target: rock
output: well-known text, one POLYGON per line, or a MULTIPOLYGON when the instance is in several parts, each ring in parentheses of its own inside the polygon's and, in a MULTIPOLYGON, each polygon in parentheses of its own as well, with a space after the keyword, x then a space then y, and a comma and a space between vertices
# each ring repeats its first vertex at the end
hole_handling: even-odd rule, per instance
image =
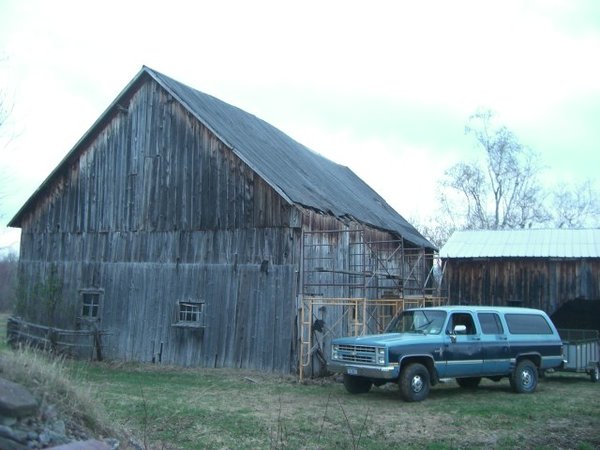
POLYGON ((52 450, 109 450, 112 448, 105 443, 95 440, 89 440, 85 441, 79 441, 73 442, 55 447, 51 447, 52 450))
POLYGON ((0 437, 0 448, 3 450, 28 450, 30 449, 26 446, 17 442, 13 441, 13 440, 2 437, 0 437))
POLYGON ((65 422, 62 420, 57 420, 57 421, 53 423, 51 427, 53 432, 64 435, 66 433, 66 429, 65 422))
POLYGON ((39 408, 36 400, 26 388, 16 383, 0 378, 0 450, 35 450, 45 448, 51 448, 55 450, 119 450, 120 444, 117 439, 106 438, 104 442, 89 438, 87 430, 80 425, 67 422, 61 417, 55 405, 46 405, 39 408))
POLYGON ((22 386, 0 377, 0 416, 15 417, 19 418, 34 415, 38 408, 37 402, 30 392, 22 386))
POLYGON ((27 433, 22 431, 13 429, 9 427, 1 425, 0 428, 0 437, 2 437, 25 444, 27 440, 27 433))
POLYGON ((120 442, 116 439, 112 438, 106 438, 102 440, 105 443, 109 446, 111 450, 118 450, 120 446, 120 442))
POLYGON ((39 434, 38 441, 44 446, 49 444, 50 442, 50 437, 49 433, 46 430, 39 434))
POLYGON ((0 425, 3 425, 11 427, 12 426, 17 423, 17 418, 13 417, 0 416, 0 425))
POLYGON ((2 425, 0 425, 0 437, 12 438, 12 430, 10 427, 2 425))

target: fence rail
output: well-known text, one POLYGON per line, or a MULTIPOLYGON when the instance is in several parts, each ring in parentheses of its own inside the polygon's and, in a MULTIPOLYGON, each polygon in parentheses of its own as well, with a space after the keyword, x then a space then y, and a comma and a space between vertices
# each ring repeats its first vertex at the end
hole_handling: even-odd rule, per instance
POLYGON ((71 330, 56 328, 28 322, 19 317, 13 316, 8 319, 7 326, 7 341, 10 345, 15 346, 19 344, 23 344, 50 351, 54 353, 68 355, 66 356, 87 357, 93 360, 102 360, 102 337, 109 333, 106 331, 100 330, 93 326, 89 329, 77 330, 71 330))

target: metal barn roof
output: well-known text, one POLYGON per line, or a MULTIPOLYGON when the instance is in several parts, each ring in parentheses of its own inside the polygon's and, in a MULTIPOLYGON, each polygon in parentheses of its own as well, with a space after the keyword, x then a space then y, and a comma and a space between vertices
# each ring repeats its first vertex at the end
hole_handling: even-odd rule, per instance
POLYGON ((434 245, 426 239, 379 195, 347 167, 335 163, 305 147, 278 129, 257 117, 218 99, 189 87, 145 66, 77 144, 11 221, 9 226, 19 226, 22 214, 34 203, 36 196, 41 194, 45 185, 59 172, 61 168, 93 134, 94 130, 110 117, 119 104, 119 100, 127 96, 130 89, 146 76, 150 76, 171 94, 194 116, 207 127, 287 201, 296 204, 344 219, 349 218, 374 227, 394 232, 416 245, 434 249, 434 245))
POLYGON ((443 258, 505 258, 514 257, 549 258, 600 258, 600 229, 530 229, 520 230, 492 230, 456 231, 441 249, 439 254, 443 258))

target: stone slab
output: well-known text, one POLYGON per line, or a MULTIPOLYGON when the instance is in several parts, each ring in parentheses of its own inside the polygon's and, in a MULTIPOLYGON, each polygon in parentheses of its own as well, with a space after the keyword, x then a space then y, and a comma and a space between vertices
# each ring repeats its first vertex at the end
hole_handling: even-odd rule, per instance
POLYGON ((11 417, 27 417, 35 414, 38 408, 37 402, 30 392, 23 386, 0 377, 0 415, 11 417))
POLYGON ((88 440, 86 441, 77 441, 54 447, 49 450, 111 450, 111 447, 105 443, 97 440, 88 440))

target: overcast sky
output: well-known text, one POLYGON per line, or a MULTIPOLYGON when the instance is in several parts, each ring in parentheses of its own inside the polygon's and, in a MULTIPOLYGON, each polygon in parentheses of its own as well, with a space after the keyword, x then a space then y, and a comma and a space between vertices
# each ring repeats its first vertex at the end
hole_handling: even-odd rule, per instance
POLYGON ((469 161, 477 155, 472 139, 464 135, 465 121, 479 107, 492 108, 521 141, 539 152, 547 169, 544 180, 549 184, 588 178, 597 179, 600 165, 600 4, 597 0, 483 1, 269 1, 88 1, 0 0, 0 89, 13 110, 9 121, 0 132, 0 194, 0 248, 18 240, 18 234, 6 232, 5 224, 144 65, 259 116, 317 152, 352 169, 405 217, 427 217, 436 203, 435 183, 449 166, 461 160, 469 161))

